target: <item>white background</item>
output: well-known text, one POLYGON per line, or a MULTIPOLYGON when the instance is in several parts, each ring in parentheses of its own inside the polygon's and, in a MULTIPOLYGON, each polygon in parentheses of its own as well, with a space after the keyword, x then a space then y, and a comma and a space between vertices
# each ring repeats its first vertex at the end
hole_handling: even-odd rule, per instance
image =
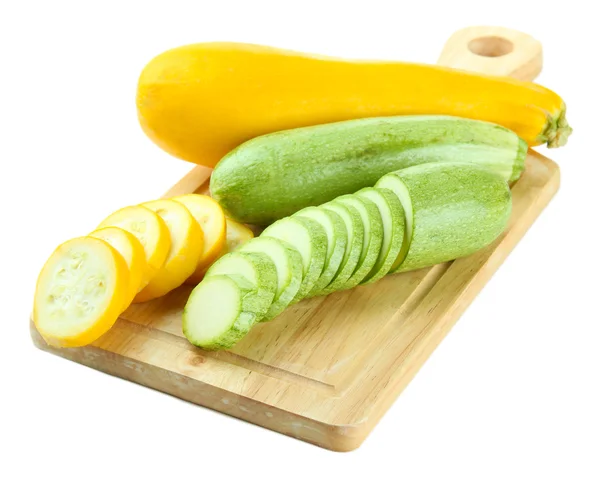
POLYGON ((201 481, 221 476, 221 481, 288 481, 519 482, 600 482, 600 349, 599 216, 598 77, 597 17, 576 1, 379 2, 245 1, 42 1, 7 0, 0 3, 0 217, 2 326, 0 420, 0 482, 39 481, 201 481), (480 24, 500 25, 526 31, 542 41, 545 49, 544 71, 537 81, 559 92, 569 105, 568 118, 575 131, 567 146, 559 150, 539 150, 561 164, 563 182, 558 195, 358 451, 342 454, 330 452, 38 351, 29 342, 28 321, 35 278, 44 261, 58 243, 87 232, 112 209, 157 197, 192 167, 163 153, 138 129, 134 101, 137 76, 146 62, 161 51, 181 44, 213 40, 247 41, 337 56, 435 62, 445 40, 455 29, 480 24))

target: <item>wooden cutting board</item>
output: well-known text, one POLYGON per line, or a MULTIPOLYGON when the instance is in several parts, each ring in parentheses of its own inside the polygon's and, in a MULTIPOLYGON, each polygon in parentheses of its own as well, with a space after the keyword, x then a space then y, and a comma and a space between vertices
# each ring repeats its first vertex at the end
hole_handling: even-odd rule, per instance
MULTIPOLYGON (((347 451, 358 447, 528 229, 559 188, 559 171, 554 162, 530 150, 525 173, 513 188, 513 212, 508 230, 492 245, 469 257, 418 271, 388 276, 375 284, 304 301, 291 307, 273 321, 256 326, 249 335, 229 351, 207 352, 190 345, 181 332, 181 313, 191 288, 183 287, 159 299, 130 307, 107 334, 90 346, 70 349, 49 348, 31 323, 31 333, 35 345, 41 349, 105 372, 336 451, 347 451)), ((456 33, 447 43, 439 63, 460 68, 510 75, 524 79, 533 79, 541 69, 541 45, 522 33, 497 28, 471 28, 456 33)), ((197 166, 166 195, 205 191, 211 170, 197 166)))

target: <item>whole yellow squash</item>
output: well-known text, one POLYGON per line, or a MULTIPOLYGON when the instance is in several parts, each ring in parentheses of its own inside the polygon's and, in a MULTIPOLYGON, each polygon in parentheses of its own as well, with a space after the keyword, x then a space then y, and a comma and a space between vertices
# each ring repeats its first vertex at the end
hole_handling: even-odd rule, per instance
POLYGON ((557 94, 539 85, 510 78, 481 75, 438 66, 397 62, 346 60, 294 52, 263 46, 235 43, 201 43, 172 49, 157 56, 145 67, 139 79, 137 94, 137 109, 142 128, 153 141, 170 154, 187 161, 212 167, 228 152, 245 141, 260 135, 292 128, 366 117, 412 114, 445 114, 493 122, 513 130, 530 145, 548 144, 551 148, 564 145, 571 130, 565 119, 565 104, 557 94))

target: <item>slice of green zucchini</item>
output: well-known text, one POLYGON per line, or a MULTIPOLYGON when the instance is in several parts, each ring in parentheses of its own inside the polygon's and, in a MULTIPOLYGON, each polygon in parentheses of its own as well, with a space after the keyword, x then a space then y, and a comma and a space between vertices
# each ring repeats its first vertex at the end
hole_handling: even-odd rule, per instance
POLYGON ((273 302, 264 317, 263 322, 270 320, 280 314, 292 301, 296 295, 302 282, 303 272, 302 258, 298 251, 285 241, 265 236, 261 236, 248 241, 239 247, 239 251, 245 252, 260 253, 270 257, 275 266, 277 275, 277 288, 273 302))
POLYGON ((205 277, 192 291, 185 306, 182 317, 182 327, 184 335, 193 344, 206 350, 217 350, 230 348, 248 333, 258 320, 256 314, 250 310, 255 304, 250 300, 255 292, 254 286, 243 277, 234 275, 214 275, 205 277))
POLYGON ((323 208, 337 213, 343 219, 347 233, 347 243, 343 259, 338 272, 332 281, 323 291, 324 294, 344 289, 346 284, 356 269, 360 260, 363 245, 364 229, 360 214, 356 208, 333 201, 322 205, 323 208))
POLYGON ((277 288, 277 274, 275 265, 269 257, 261 253, 251 253, 236 251, 227 254, 216 261, 207 271, 206 276, 223 275, 241 276, 251 284, 253 288, 253 292, 246 295, 246 310, 250 311, 256 314, 258 320, 261 321, 268 311, 274 299, 277 288))
POLYGON ((303 261, 303 279, 300 288, 291 303, 293 303, 303 299, 308 295, 321 275, 325 264, 327 249, 327 236, 322 226, 313 220, 300 217, 290 217, 279 220, 265 229, 261 236, 267 236, 285 241, 287 242, 299 252, 303 261))
POLYGON ((381 249, 383 237, 383 223, 377 205, 367 198, 353 195, 345 195, 335 199, 335 201, 354 208, 359 212, 363 226, 363 243, 360 260, 354 273, 347 281, 344 285, 343 289, 349 289, 355 287, 366 277, 376 264, 381 249))
POLYGON ((327 251, 325 264, 321 275, 310 292, 307 297, 317 296, 322 294, 324 288, 328 286, 338 272, 344 256, 348 237, 345 225, 342 219, 337 213, 326 210, 320 207, 308 207, 297 212, 294 216, 296 216, 312 219, 321 225, 325 231, 327 238, 327 251))
POLYGON ((390 190, 383 188, 365 188, 354 194, 360 198, 365 198, 370 200, 377 205, 383 224, 383 236, 381 249, 376 262, 373 268, 361 283, 362 284, 372 283, 380 279, 387 274, 396 260, 401 249, 405 234, 405 217, 403 208, 397 196, 390 190))

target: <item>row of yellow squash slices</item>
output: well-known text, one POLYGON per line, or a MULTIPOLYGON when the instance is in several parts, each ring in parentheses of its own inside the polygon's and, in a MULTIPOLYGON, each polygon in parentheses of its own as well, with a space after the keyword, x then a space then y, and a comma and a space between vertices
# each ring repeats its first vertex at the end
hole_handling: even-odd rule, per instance
POLYGON ((163 199, 123 208, 113 213, 100 223, 97 229, 87 236, 72 239, 59 246, 46 262, 38 278, 34 300, 33 319, 37 329, 48 344, 61 347, 75 347, 89 344, 108 331, 123 311, 132 303, 145 302, 162 296, 186 282, 194 284, 198 283, 209 266, 218 258, 254 236, 252 231, 247 227, 225 217, 221 207, 209 196, 189 194, 169 199, 163 199))

